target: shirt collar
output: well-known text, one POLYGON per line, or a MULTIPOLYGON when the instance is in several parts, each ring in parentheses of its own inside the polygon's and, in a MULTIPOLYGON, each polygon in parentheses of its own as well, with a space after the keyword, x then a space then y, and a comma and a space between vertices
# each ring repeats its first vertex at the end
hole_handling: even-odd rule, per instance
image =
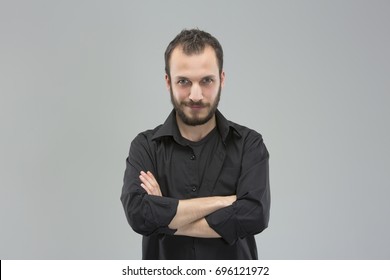
MULTIPOLYGON (((164 123, 157 130, 153 136, 151 140, 155 140, 165 136, 172 136, 177 143, 184 145, 186 145, 184 140, 180 133, 176 120, 176 113, 174 108, 164 123)), ((218 130, 221 136, 224 143, 225 143, 229 135, 230 129, 234 132, 240 137, 242 136, 240 132, 225 118, 218 109, 216 112, 216 121, 218 130)))

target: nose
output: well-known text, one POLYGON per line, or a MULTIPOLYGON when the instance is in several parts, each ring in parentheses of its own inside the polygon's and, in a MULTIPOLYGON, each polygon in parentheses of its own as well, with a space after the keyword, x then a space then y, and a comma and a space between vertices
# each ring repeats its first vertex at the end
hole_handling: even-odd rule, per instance
POLYGON ((191 86, 189 99, 194 102, 198 102, 203 99, 202 89, 199 84, 195 83, 194 82, 192 86, 191 86))

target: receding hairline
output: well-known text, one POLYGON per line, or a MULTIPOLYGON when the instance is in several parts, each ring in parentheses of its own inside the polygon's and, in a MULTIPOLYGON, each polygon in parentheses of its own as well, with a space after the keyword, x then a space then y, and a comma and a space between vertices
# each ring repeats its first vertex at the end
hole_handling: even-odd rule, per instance
POLYGON ((172 52, 177 48, 181 49, 184 54, 189 55, 195 55, 203 52, 205 48, 209 46, 213 49, 217 59, 218 68, 220 73, 222 73, 223 63, 223 50, 221 45, 217 39, 209 33, 198 29, 192 29, 190 30, 184 29, 170 42, 166 49, 164 54, 165 60, 165 71, 168 76, 170 75, 170 64, 172 52))
MULTIPOLYGON (((206 49, 209 50, 211 50, 214 55, 215 61, 217 65, 218 69, 220 67, 219 66, 217 54, 214 48, 209 44, 205 44, 203 48, 201 50, 193 51, 186 51, 184 47, 184 44, 179 44, 173 49, 169 58, 168 63, 170 64, 174 53, 176 52, 180 52, 187 56, 201 55, 201 54, 205 53, 206 49)), ((220 70, 222 71, 222 69, 219 69, 220 70)))

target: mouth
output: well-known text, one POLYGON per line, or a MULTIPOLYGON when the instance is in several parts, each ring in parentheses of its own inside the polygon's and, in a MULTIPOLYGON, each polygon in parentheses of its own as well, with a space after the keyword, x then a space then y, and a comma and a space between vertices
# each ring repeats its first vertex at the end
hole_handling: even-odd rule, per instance
POLYGON ((205 108, 205 106, 201 105, 188 105, 188 107, 194 110, 199 110, 205 108))
POLYGON ((197 103, 193 102, 183 102, 183 105, 188 108, 192 110, 198 111, 199 110, 203 109, 207 107, 207 104, 201 103, 202 102, 197 103))

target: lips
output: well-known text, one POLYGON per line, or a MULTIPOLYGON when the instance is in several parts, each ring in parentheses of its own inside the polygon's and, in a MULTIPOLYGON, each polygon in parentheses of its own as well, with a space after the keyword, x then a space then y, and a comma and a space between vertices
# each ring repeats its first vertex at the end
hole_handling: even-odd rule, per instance
POLYGON ((207 104, 205 104, 202 102, 197 103, 193 102, 183 102, 183 106, 184 105, 187 107, 189 107, 193 109, 199 109, 207 107, 207 104))
POLYGON ((206 106, 198 105, 190 105, 188 106, 192 109, 201 109, 205 107, 206 106))

